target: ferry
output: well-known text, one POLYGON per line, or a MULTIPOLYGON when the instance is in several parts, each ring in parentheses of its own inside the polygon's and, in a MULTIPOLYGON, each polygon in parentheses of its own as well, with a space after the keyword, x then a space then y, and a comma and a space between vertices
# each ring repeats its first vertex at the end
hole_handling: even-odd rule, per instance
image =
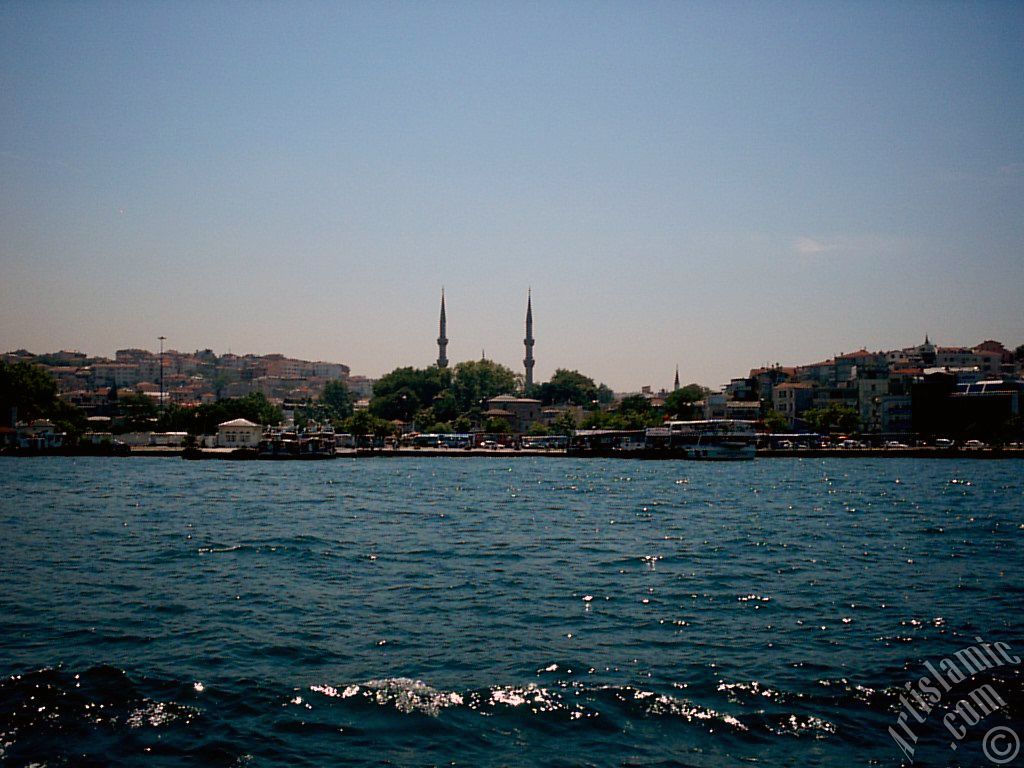
POLYGON ((577 430, 571 439, 567 453, 571 455, 656 459, 733 460, 748 460, 756 457, 755 421, 728 419, 710 419, 697 421, 670 421, 661 426, 637 430, 577 430))
POLYGON ((666 441, 663 447, 669 454, 680 458, 718 460, 748 460, 756 457, 756 434, 754 421, 727 419, 710 419, 693 421, 672 421, 659 428, 661 435, 650 435, 647 440, 647 450, 654 450, 657 443, 656 437, 661 437, 666 441))

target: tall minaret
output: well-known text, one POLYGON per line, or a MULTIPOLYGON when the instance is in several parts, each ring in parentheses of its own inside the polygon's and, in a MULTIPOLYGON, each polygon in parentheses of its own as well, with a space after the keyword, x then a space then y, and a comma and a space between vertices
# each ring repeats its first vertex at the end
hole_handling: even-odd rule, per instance
POLYGON ((439 327, 439 336, 437 340, 438 346, 438 351, 437 368, 446 368, 448 365, 448 359, 446 355, 446 350, 448 342, 446 335, 446 319, 444 290, 442 287, 439 327))
POLYGON ((525 356, 524 360, 525 372, 525 387, 528 391, 533 385, 533 370, 535 362, 533 356, 534 339, 533 334, 532 303, 531 291, 528 290, 528 301, 526 317, 526 336, 524 340, 525 348, 525 356))
POLYGON ((679 369, 677 364, 676 368, 674 382, 674 387, 673 391, 678 391, 680 388, 679 369))

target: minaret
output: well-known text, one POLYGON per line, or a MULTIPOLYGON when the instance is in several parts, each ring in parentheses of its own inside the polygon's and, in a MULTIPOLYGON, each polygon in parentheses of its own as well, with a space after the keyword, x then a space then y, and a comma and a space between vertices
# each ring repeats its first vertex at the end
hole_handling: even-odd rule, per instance
POLYGON ((677 364, 676 368, 674 382, 674 386, 673 391, 678 391, 680 388, 679 369, 677 364))
POLYGON ((439 328, 439 336, 437 340, 438 348, 437 368, 446 368, 448 365, 448 359, 446 355, 446 350, 448 342, 446 335, 446 318, 444 289, 442 288, 439 328))
POLYGON ((525 348, 525 356, 524 360, 525 372, 525 387, 528 391, 533 385, 533 370, 535 362, 533 355, 534 340, 533 335, 532 302, 531 291, 528 290, 528 301, 526 317, 526 336, 524 340, 525 348))

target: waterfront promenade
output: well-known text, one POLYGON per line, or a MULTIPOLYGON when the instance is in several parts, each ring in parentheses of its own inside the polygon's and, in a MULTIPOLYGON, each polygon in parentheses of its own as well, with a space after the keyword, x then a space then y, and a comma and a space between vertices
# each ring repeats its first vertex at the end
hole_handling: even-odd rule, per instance
MULTIPOLYGON (((457 449, 435 448, 391 448, 369 449, 338 448, 334 456, 303 458, 260 459, 251 451, 228 448, 190 449, 188 458, 203 460, 261 460, 302 461, 365 458, 412 458, 419 457, 484 458, 565 457, 568 453, 563 449, 532 449, 490 448, 457 449)), ((965 448, 909 447, 905 448, 890 448, 758 449, 756 458, 892 458, 941 459, 1024 459, 1024 448, 965 448)), ((125 452, 111 455, 121 457, 152 458, 182 458, 189 449, 161 446, 132 447, 125 452)), ((4 455, 94 456, 103 454, 82 450, 66 449, 44 453, 12 452, 4 455)), ((609 454, 601 454, 599 458, 641 458, 636 451, 623 450, 609 454)), ((664 460, 685 460, 666 456, 664 460)), ((589 458, 584 454, 572 454, 581 458, 589 458)))

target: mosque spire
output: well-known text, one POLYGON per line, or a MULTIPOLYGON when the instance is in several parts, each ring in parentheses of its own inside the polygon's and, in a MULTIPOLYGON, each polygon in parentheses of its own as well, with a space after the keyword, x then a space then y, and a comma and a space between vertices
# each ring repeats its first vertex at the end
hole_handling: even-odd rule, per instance
POLYGON ((533 333, 532 302, 532 290, 528 289, 528 300, 526 316, 526 336, 524 340, 525 348, 525 356, 524 360, 525 372, 525 386, 526 390, 532 389, 533 383, 533 371, 535 362, 533 355, 534 340, 533 333))
POLYGON ((680 389, 679 368, 677 364, 675 374, 673 391, 677 391, 680 389))
POLYGON ((446 334, 446 322, 445 299, 444 289, 442 286, 439 327, 439 336, 437 340, 438 348, 437 368, 446 368, 448 365, 448 359, 446 353, 448 341, 446 334))

